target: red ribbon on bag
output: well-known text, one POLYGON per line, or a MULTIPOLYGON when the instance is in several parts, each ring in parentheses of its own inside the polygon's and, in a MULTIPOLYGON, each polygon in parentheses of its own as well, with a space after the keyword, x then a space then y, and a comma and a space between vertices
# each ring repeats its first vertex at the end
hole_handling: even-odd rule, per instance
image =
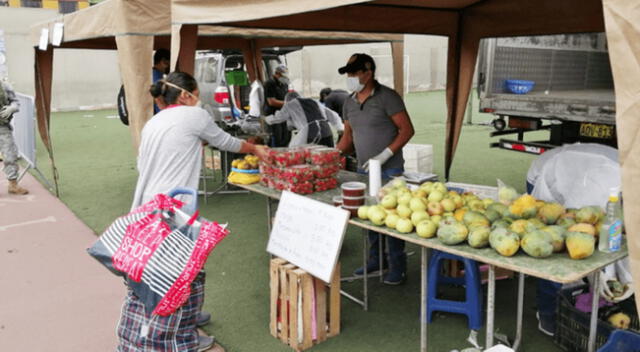
POLYGON ((229 231, 221 226, 216 222, 202 222, 200 230, 200 234, 194 247, 194 250, 181 274, 152 312, 161 316, 165 316, 173 313, 176 309, 184 304, 190 295, 190 285, 203 267, 206 261, 208 256, 218 243, 228 235, 229 231))

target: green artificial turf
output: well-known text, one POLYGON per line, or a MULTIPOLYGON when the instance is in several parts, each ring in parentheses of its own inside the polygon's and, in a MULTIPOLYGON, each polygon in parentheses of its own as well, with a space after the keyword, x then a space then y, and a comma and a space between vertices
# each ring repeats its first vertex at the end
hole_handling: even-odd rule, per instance
MULTIPOLYGON (((205 308, 213 314, 213 322, 204 329, 218 338, 228 351, 266 352, 291 350, 269 334, 269 288, 265 198, 251 194, 229 194, 210 197, 208 206, 201 203, 201 214, 209 219, 228 223, 232 233, 213 252, 206 266, 208 275, 205 308)), ((136 181, 135 159, 128 130, 119 120, 106 117, 115 115, 114 110, 52 114, 51 132, 59 175, 60 197, 78 217, 98 234, 114 219, 129 210, 136 181)), ((369 284, 370 308, 368 312, 346 299, 342 300, 342 331, 340 335, 314 347, 313 351, 416 351, 419 347, 420 248, 408 244, 408 282, 401 287, 388 287, 375 280, 369 284)), ((489 127, 473 125, 464 127, 451 174, 451 181, 494 185, 497 177, 523 191, 527 168, 533 157, 519 153, 490 149, 489 127)), ((434 145, 434 171, 443 176, 445 92, 409 93, 406 102, 416 130, 412 143, 427 143, 434 145)), ((465 340, 469 333, 465 317, 437 313, 434 323, 429 326, 429 351, 447 351, 472 347, 465 340)), ((529 279, 526 284, 523 351, 559 351, 550 338, 537 331, 535 315, 535 279, 529 279)), ((515 327, 516 279, 497 282, 496 327, 513 338, 515 327)), ((361 231, 350 227, 345 238, 341 255, 343 277, 348 275, 361 263, 362 247, 361 231)), ((38 143, 38 164, 41 171, 51 180, 50 164, 42 146, 38 143)), ((343 283, 343 289, 357 296, 361 296, 361 282, 343 283)), ((486 122, 491 118, 474 112, 473 122, 486 122)), ((480 331, 479 342, 484 345, 484 329, 480 331)), ((451 295, 460 292, 445 290, 451 295)))

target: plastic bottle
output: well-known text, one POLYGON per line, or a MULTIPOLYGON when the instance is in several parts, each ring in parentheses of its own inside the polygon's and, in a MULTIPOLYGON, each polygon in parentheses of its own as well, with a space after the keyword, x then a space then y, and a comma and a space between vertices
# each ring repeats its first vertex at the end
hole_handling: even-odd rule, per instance
POLYGON ((621 204, 619 198, 619 189, 612 189, 606 206, 606 218, 600 229, 599 236, 599 241, 598 250, 604 252, 614 252, 620 250, 622 238, 622 219, 621 204))

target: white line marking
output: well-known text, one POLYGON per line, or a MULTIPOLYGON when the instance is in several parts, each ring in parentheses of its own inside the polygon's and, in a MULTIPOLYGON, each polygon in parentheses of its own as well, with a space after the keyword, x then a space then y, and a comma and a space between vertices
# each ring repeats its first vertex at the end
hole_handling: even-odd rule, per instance
POLYGON ((0 202, 7 203, 22 203, 31 202, 34 200, 35 196, 36 195, 26 195, 20 199, 0 198, 0 202))
POLYGON ((57 220, 54 216, 50 216, 45 218, 37 220, 27 221, 25 222, 0 226, 0 231, 4 231, 8 229, 13 227, 17 227, 46 222, 56 222, 57 220))

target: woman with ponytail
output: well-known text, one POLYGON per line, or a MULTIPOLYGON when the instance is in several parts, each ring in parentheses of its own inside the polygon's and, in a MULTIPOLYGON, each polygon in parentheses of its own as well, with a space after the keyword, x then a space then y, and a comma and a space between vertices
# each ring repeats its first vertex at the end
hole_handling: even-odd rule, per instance
MULTIPOLYGON (((152 85, 150 91, 157 105, 161 110, 148 121, 142 131, 137 163, 139 175, 132 205, 132 210, 149 201, 158 193, 166 193, 176 187, 198 188, 202 162, 203 141, 219 149, 237 153, 253 153, 262 159, 267 157, 268 148, 262 146, 251 144, 230 135, 217 126, 208 112, 199 107, 199 91, 195 79, 187 73, 173 72, 164 80, 160 80, 152 85)), ((117 352, 144 351, 189 352, 204 351, 212 347, 217 351, 223 350, 212 337, 198 335, 197 328, 204 299, 204 272, 201 272, 191 285, 191 293, 185 304, 174 313, 166 317, 147 314, 143 302, 129 289, 123 306, 121 318, 117 330, 119 341, 117 352)), ((128 282, 130 286, 136 282, 128 282)))

